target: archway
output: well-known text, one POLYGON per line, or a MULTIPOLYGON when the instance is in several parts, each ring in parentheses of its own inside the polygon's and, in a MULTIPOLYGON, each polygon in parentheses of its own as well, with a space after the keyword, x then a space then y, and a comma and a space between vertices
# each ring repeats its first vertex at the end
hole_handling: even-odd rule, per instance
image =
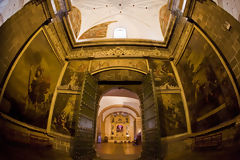
POLYGON ((99 102, 99 106, 97 115, 96 130, 96 148, 97 156, 101 158, 108 159, 115 159, 121 157, 121 159, 127 159, 131 158, 136 159, 140 157, 142 148, 141 145, 142 122, 141 104, 138 95, 134 92, 126 88, 117 88, 115 87, 102 94, 99 102))

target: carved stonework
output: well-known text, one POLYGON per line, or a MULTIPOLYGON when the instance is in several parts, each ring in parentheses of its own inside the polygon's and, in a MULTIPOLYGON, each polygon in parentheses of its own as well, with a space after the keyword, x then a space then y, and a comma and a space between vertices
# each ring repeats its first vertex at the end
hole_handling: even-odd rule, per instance
POLYGON ((141 47, 131 46, 113 47, 109 47, 103 46, 105 47, 82 47, 81 49, 73 51, 67 58, 70 59, 74 59, 88 57, 94 57, 98 58, 103 57, 143 57, 148 56, 152 57, 169 58, 169 53, 166 49, 154 47, 141 47))
POLYGON ((64 63, 65 52, 63 47, 58 38, 57 37, 56 31, 55 31, 51 25, 46 25, 44 28, 44 30, 46 33, 49 39, 49 41, 51 41, 53 48, 56 50, 58 58, 61 62, 62 63, 64 63))
POLYGON ((93 60, 92 63, 91 68, 91 72, 93 72, 104 68, 113 67, 129 67, 133 68, 146 72, 148 71, 146 61, 143 59, 104 59, 100 60, 93 60))

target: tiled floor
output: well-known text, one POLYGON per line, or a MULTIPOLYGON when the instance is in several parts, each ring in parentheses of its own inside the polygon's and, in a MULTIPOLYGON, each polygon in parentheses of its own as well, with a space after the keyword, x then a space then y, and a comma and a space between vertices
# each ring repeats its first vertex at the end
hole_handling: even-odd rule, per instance
POLYGON ((109 143, 102 143, 100 144, 96 144, 96 148, 97 156, 101 158, 101 159, 108 160, 134 160, 139 158, 141 154, 142 148, 142 146, 140 145, 136 145, 138 146, 132 144, 132 143, 121 144, 109 143))

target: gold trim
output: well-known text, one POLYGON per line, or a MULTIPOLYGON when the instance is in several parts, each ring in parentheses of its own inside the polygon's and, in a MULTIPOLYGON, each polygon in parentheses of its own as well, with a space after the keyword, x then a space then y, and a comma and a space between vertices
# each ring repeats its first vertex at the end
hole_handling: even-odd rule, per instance
POLYGON ((178 89, 156 89, 157 95, 162 94, 180 94, 181 93, 181 89, 180 88, 178 89))
MULTIPOLYGON (((47 12, 49 12, 49 17, 50 17, 54 18, 55 16, 54 9, 53 8, 52 1, 50 0, 48 0, 46 1, 47 5, 47 9, 44 10, 47 12)), ((55 4, 55 0, 53 0, 54 4, 55 4)), ((56 6, 57 5, 55 5, 55 6, 56 6)))
POLYGON ((91 71, 92 64, 92 60, 89 60, 88 72, 90 73, 91 71))
MULTIPOLYGON (((25 52, 32 42, 38 35, 41 31, 42 32, 47 40, 47 41, 49 44, 54 54, 58 60, 61 66, 62 64, 62 63, 59 59, 58 55, 55 51, 52 44, 51 44, 45 31, 43 27, 41 27, 30 39, 24 47, 20 53, 17 57, 10 70, 6 79, 4 83, 4 85, 1 92, 0 99, 0 104, 1 102, 6 88, 9 80, 10 79, 13 72, 15 68, 22 56, 25 52)), ((32 126, 25 123, 21 122, 9 116, 5 116, 5 118, 11 121, 13 121, 13 119, 14 119, 14 123, 18 124, 25 127, 32 129, 33 128, 32 126)), ((36 130, 43 132, 42 129, 38 129, 38 127, 36 127, 36 130)), ((2 113, 0 112, 0 114, 4 114, 2 113)), ((44 128, 43 130, 45 130, 44 128)))
POLYGON ((67 36, 69 37, 70 41, 70 43, 74 46, 75 41, 73 33, 70 25, 69 24, 69 20, 70 22, 68 15, 63 17, 63 22, 67 32, 67 36))
POLYGON ((146 61, 147 71, 150 72, 149 59, 146 58, 145 61, 146 61))
MULTIPOLYGON (((191 28, 189 34, 188 33, 186 40, 185 38, 185 42, 183 46, 183 47, 179 53, 178 55, 178 52, 175 56, 174 60, 174 64, 177 65, 182 57, 190 40, 190 39, 192 36, 194 29, 194 25, 190 24, 189 24, 191 28)), ((188 26, 184 26, 187 27, 183 29, 185 30, 188 26)), ((183 37, 180 37, 180 41, 182 38, 183 37)), ((187 23, 186 25, 188 25, 187 23)))
POLYGON ((187 132, 185 133, 177 134, 172 136, 162 137, 161 140, 165 141, 179 139, 180 138, 184 138, 189 137, 190 134, 187 132))
POLYGON ((155 40, 145 39, 113 39, 114 38, 110 39, 111 38, 107 39, 95 39, 82 42, 75 42, 75 44, 73 45, 75 48, 91 46, 95 46, 110 45, 137 45, 144 46, 161 47, 167 47, 167 44, 166 46, 165 42, 155 40))
POLYGON ((196 1, 197 0, 187 0, 183 14, 184 17, 191 17, 193 13, 195 7, 196 1))
POLYGON ((6 88, 9 80, 15 68, 22 56, 29 46, 33 40, 37 37, 40 32, 44 32, 43 33, 49 44, 54 54, 58 60, 61 65, 62 65, 62 62, 60 60, 58 55, 55 51, 52 44, 50 42, 46 33, 47 32, 45 32, 43 27, 41 27, 30 39, 27 43, 23 48, 19 55, 18 55, 16 59, 11 67, 11 68, 5 81, 3 87, 1 91, 0 98, 0 102, 1 102, 6 88))
POLYGON ((52 99, 50 107, 48 119, 47 126, 47 131, 48 133, 51 129, 51 125, 53 112, 54 108, 57 95, 58 91, 57 87, 61 85, 61 83, 62 79, 68 65, 68 63, 67 61, 62 69, 61 73, 60 73, 58 81, 56 86, 55 89, 52 99))
POLYGON ((57 92, 59 93, 70 94, 74 94, 79 95, 82 93, 80 92, 82 91, 78 90, 79 91, 71 90, 57 89, 57 92))
POLYGON ((198 122, 207 118, 218 112, 223 109, 226 108, 226 104, 225 103, 221 105, 213 110, 202 116, 198 118, 197 117, 197 122, 198 122))
POLYGON ((57 52, 57 50, 53 44, 52 40, 48 37, 50 37, 50 35, 48 35, 48 32, 45 26, 41 27, 44 28, 42 30, 44 34, 44 35, 52 49, 54 53, 54 55, 55 55, 62 66, 64 65, 64 61, 61 57, 57 52))
POLYGON ((189 113, 188 107, 185 94, 183 88, 178 72, 176 67, 172 61, 170 61, 171 65, 173 69, 173 71, 175 75, 177 82, 181 91, 181 95, 184 108, 186 121, 187 127, 187 133, 190 133, 188 134, 192 133, 191 124, 189 113))
POLYGON ((191 137, 197 136, 209 133, 213 131, 216 131, 217 130, 225 127, 235 123, 239 120, 240 116, 239 115, 237 116, 231 120, 230 120, 226 122, 224 122, 216 126, 206 130, 199 132, 190 134, 191 137))
POLYGON ((98 73, 111 70, 129 70, 138 72, 146 75, 148 73, 146 72, 135 68, 129 67, 116 66, 112 67, 108 67, 97 70, 89 74, 94 75, 98 73))
POLYGON ((71 5, 72 7, 71 0, 64 0, 64 1, 66 5, 66 10, 69 11, 71 10, 71 5))
POLYGON ((167 30, 166 34, 164 38, 164 41, 166 45, 167 47, 167 45, 170 41, 170 38, 173 33, 173 30, 176 23, 177 17, 171 13, 170 16, 170 21, 168 23, 167 30))
POLYGON ((137 45, 144 46, 161 47, 166 48, 168 43, 169 43, 170 39, 174 26, 174 25, 176 22, 176 17, 171 18, 170 22, 169 23, 169 31, 165 37, 164 36, 164 41, 160 41, 148 39, 133 39, 135 38, 129 39, 112 39, 114 38, 106 39, 97 39, 87 40, 82 42, 78 42, 75 40, 73 32, 70 25, 69 24, 69 20, 68 16, 64 16, 66 17, 63 17, 63 22, 67 32, 69 38, 74 49, 75 48, 85 47, 92 46, 113 45, 132 45, 136 46, 137 45))
MULTIPOLYGON (((112 112, 108 114, 107 116, 105 116, 105 118, 104 118, 103 123, 105 123, 105 121, 111 114, 115 112, 112 112)), ((135 121, 137 116, 135 117, 131 113, 128 113, 135 121)), ((135 130, 133 129, 133 130, 135 130)), ((127 113, 127 112, 126 112, 127 113)), ((130 123, 130 122, 129 123, 130 123)), ((133 122, 134 123, 134 122, 133 122)), ((135 123, 136 123, 136 122, 135 123)))
POLYGON ((239 107, 240 107, 240 99, 238 90, 236 84, 230 71, 228 67, 225 62, 220 53, 216 47, 211 41, 203 32, 200 28, 195 25, 194 24, 194 28, 196 28, 196 29, 203 37, 208 43, 212 48, 220 60, 220 61, 224 67, 228 75, 234 89, 237 99, 239 107))

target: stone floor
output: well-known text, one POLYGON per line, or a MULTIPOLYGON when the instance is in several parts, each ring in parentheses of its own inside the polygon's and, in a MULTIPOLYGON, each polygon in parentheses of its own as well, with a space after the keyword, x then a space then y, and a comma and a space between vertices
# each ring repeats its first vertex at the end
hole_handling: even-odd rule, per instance
MULTIPOLYGON (((0 160, 73 160, 66 152, 56 151, 49 147, 42 148, 25 145, 1 141, 1 136, 0 139, 0 160)), ((175 149, 171 151, 167 151, 167 153, 163 159, 166 160, 240 160, 240 146, 232 146, 232 147, 216 150, 196 151, 192 152, 191 150, 187 151, 179 152, 175 149)), ((96 148, 98 159, 99 160, 133 160, 138 158, 141 154, 142 146, 135 146, 132 144, 123 144, 105 143, 100 144, 96 144, 96 148)), ((177 146, 180 147, 182 146, 177 146)))
POLYGON ((100 144, 96 144, 96 148, 97 156, 104 160, 135 160, 139 158, 141 154, 142 148, 142 146, 140 145, 134 145, 131 143, 122 144, 108 143, 102 143, 100 144))

